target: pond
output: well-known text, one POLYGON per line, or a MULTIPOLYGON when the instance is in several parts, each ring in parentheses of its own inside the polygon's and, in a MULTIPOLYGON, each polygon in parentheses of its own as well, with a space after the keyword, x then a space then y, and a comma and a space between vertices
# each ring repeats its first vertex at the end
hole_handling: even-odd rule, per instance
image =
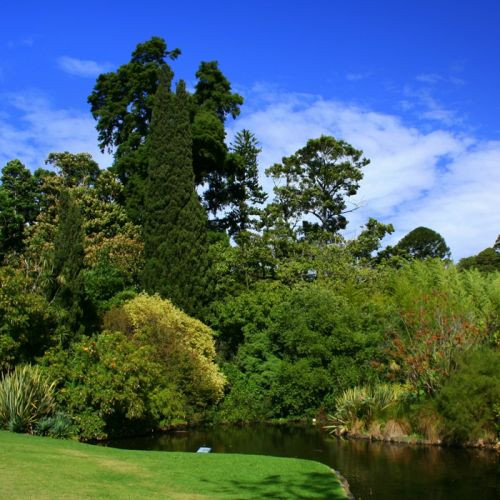
POLYGON ((316 427, 254 425, 244 427, 223 426, 172 432, 138 438, 125 439, 108 442, 109 446, 131 449, 195 452, 200 446, 208 446, 216 453, 241 453, 303 458, 319 461, 337 470, 348 480, 352 493, 356 499, 420 499, 457 500, 474 498, 483 500, 500 498, 500 458, 494 451, 395 444, 357 440, 340 440, 332 437, 316 427))

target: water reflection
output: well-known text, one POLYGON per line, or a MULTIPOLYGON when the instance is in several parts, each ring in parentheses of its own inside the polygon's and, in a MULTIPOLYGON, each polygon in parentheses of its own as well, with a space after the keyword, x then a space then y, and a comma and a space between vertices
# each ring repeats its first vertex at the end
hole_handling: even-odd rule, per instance
POLYGON ((348 441, 331 438, 319 429, 311 427, 254 425, 246 427, 219 427, 167 433, 150 437, 127 439, 108 443, 109 445, 122 448, 137 449, 193 452, 202 446, 210 446, 215 453, 235 453, 258 454, 304 458, 320 461, 340 471, 348 480, 354 495, 357 499, 413 499, 462 500, 479 497, 483 500, 500 498, 500 487, 499 483, 500 461, 497 455, 491 451, 457 449, 423 446, 413 446, 356 440, 348 441))

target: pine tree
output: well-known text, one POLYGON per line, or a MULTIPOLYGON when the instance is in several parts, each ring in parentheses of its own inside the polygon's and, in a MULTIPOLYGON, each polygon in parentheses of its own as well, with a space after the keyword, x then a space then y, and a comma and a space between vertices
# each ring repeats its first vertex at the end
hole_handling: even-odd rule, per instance
POLYGON ((182 80, 178 83, 175 95, 170 90, 172 75, 170 69, 166 67, 162 72, 160 84, 156 94, 152 118, 150 139, 148 145, 150 157, 145 202, 145 224, 144 228, 145 256, 144 286, 147 291, 168 298, 176 305, 189 314, 199 316, 207 295, 207 268, 206 215, 195 190, 192 160, 192 141, 189 116, 189 96, 182 80))
POLYGON ((232 210, 229 214, 229 219, 231 223, 229 227, 230 234, 235 235, 242 231, 248 230, 251 223, 251 217, 254 213, 253 205, 263 203, 267 197, 259 183, 258 176, 258 165, 257 158, 261 150, 258 146, 258 142, 255 136, 248 130, 244 129, 237 133, 234 141, 231 145, 231 150, 234 156, 239 159, 238 165, 233 178, 230 178, 229 187, 235 192, 231 198, 237 200, 232 210))

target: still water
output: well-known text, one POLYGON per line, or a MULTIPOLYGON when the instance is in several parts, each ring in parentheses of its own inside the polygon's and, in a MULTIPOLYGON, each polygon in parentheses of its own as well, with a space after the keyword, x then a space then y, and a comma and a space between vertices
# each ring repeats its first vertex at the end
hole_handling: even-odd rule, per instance
POLYGON ((314 427, 254 425, 243 427, 218 427, 171 432, 147 437, 127 439, 109 442, 109 446, 131 449, 195 452, 200 446, 208 446, 216 453, 236 453, 268 455, 312 459, 326 464, 340 472, 348 481, 355 499, 381 499, 385 500, 402 499, 474 500, 500 499, 500 460, 498 454, 492 451, 445 448, 426 446, 413 446, 356 440, 339 440, 314 427))

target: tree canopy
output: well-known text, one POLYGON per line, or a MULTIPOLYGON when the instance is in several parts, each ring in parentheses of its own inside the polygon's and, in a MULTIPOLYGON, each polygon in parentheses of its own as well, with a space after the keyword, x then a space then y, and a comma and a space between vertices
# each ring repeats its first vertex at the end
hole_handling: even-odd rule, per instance
POLYGON ((321 136, 321 138, 309 140, 306 145, 291 156, 282 158, 282 162, 271 166, 266 172, 275 182, 274 190, 276 197, 275 205, 279 208, 282 219, 289 225, 296 227, 298 222, 302 222, 302 231, 307 236, 313 237, 319 233, 331 236, 347 226, 345 214, 355 208, 348 208, 346 199, 356 194, 363 176, 362 168, 369 164, 369 160, 362 157, 362 151, 356 149, 344 141, 328 136, 321 136), (304 216, 311 216, 317 222, 312 222, 304 216))
MULTIPOLYGON (((171 71, 166 59, 174 60, 181 54, 179 49, 167 50, 167 44, 162 38, 154 37, 138 45, 132 54, 130 62, 122 65, 114 72, 105 73, 100 75, 88 100, 93 117, 97 120, 98 139, 101 150, 113 151, 115 159, 113 167, 124 186, 122 201, 133 221, 141 222, 142 218, 149 160, 146 145, 151 129, 154 97, 160 81, 160 74, 166 68, 171 71)), ((196 184, 211 183, 223 174, 226 155, 224 121, 229 114, 234 118, 239 114, 243 98, 231 90, 231 85, 219 68, 217 61, 201 62, 196 75, 198 79, 193 96, 187 94, 187 105, 192 126, 192 157, 196 184)))
POLYGON ((442 236, 434 230, 422 226, 414 229, 401 239, 396 246, 397 250, 402 252, 407 253, 414 258, 439 258, 444 259, 450 257, 450 250, 442 236))

